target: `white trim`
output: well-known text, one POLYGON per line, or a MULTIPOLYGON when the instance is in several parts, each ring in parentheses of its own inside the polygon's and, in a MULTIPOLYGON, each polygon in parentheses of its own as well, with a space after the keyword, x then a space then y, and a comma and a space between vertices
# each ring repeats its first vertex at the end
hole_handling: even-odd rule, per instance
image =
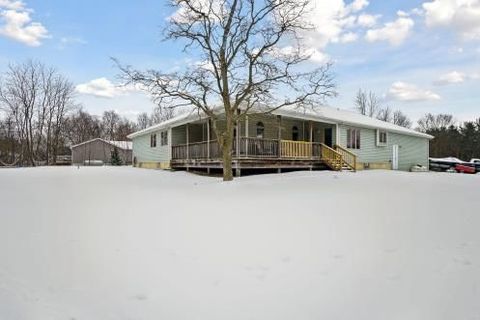
POLYGON ((389 135, 387 130, 383 129, 377 129, 375 130, 376 138, 376 146, 379 147, 384 147, 388 146, 389 135), (385 133, 386 137, 386 142, 382 142, 380 141, 380 137, 381 133, 385 133))
MULTIPOLYGON (((292 108, 274 110, 271 114, 298 119, 320 122, 337 125, 343 125, 362 128, 373 129, 383 129, 395 133, 429 139, 433 139, 433 136, 376 119, 346 110, 336 109, 331 107, 319 106, 313 110, 302 112, 292 108)), ((190 112, 137 132, 130 134, 127 138, 132 138, 150 133, 150 132, 178 126, 195 121, 199 121, 206 118, 205 114, 197 112, 190 112)), ((217 108, 219 113, 223 113, 221 108, 217 108)), ((259 109, 259 114, 262 113, 259 109)), ((251 112, 254 114, 255 110, 251 112)))

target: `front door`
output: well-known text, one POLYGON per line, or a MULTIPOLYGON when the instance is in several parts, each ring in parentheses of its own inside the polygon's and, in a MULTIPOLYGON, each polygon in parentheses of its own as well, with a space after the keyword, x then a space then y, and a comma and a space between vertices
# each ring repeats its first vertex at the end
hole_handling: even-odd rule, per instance
POLYGON ((392 169, 394 170, 398 170, 399 154, 399 146, 397 145, 393 145, 392 163, 392 169))
POLYGON ((333 140, 332 128, 325 128, 324 133, 324 142, 328 147, 332 147, 333 145, 333 140))

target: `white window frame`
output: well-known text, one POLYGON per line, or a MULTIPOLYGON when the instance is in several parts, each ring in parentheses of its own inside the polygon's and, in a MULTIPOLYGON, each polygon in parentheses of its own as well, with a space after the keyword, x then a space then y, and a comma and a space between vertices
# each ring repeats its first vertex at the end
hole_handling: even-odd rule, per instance
POLYGON ((168 144, 168 130, 164 131, 162 131, 160 135, 161 139, 160 137, 160 145, 163 146, 167 146, 168 144))
POLYGON ((388 131, 383 129, 377 129, 376 132, 376 145, 380 147, 384 147, 388 145, 389 135, 388 136, 388 131), (380 141, 382 140, 380 139, 382 134, 385 134, 385 137, 386 141, 384 142, 380 141))
POLYGON ((152 148, 156 148, 157 146, 157 135, 158 134, 154 133, 150 135, 150 147, 152 148))
POLYGON ((362 145, 361 138, 361 129, 357 128, 349 128, 346 130, 347 136, 347 148, 349 149, 353 149, 360 150, 362 145))

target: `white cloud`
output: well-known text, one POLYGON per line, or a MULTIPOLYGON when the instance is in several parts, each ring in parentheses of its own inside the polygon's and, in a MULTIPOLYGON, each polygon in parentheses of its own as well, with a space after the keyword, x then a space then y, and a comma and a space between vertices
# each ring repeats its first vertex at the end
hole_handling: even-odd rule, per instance
POLYGON ((131 92, 137 91, 137 89, 131 86, 126 86, 116 85, 106 78, 102 76, 102 78, 95 79, 83 84, 76 85, 76 91, 81 94, 90 95, 103 98, 112 98, 130 93, 131 92))
POLYGON ((476 40, 480 39, 480 0, 435 0, 430 2, 426 2, 422 5, 425 12, 425 22, 428 27, 452 27, 464 40, 476 40))
MULTIPOLYGON (((365 0, 355 0, 346 7, 347 11, 352 12, 356 12, 360 11, 364 9, 369 5, 369 1, 365 0)), ((319 0, 322 1, 324 0, 319 0)))
POLYGON ((340 35, 339 42, 342 43, 349 43, 354 42, 358 39, 358 35, 357 34, 352 32, 347 32, 349 33, 346 33, 341 36, 340 35))
POLYGON ((369 28, 375 26, 377 22, 377 19, 381 16, 379 15, 362 14, 358 16, 357 21, 357 22, 359 26, 369 28))
POLYGON ((441 75, 434 83, 436 85, 443 85, 454 84, 463 83, 467 79, 467 75, 463 73, 455 71, 452 71, 452 72, 441 75))
POLYGON ((411 102, 417 101, 440 100, 441 98, 439 95, 429 90, 419 88, 414 85, 403 82, 398 81, 398 82, 393 83, 389 90, 387 94, 387 98, 400 101, 411 102))
POLYGON ((396 21, 385 23, 382 28, 372 29, 368 30, 365 37, 368 42, 387 41, 392 45, 395 46, 401 45, 406 39, 409 35, 414 25, 414 22, 411 18, 399 16, 396 21))
POLYGON ((33 10, 26 8, 24 3, 22 1, 0 0, 0 20, 3 24, 0 24, 0 35, 31 46, 40 46, 43 39, 49 38, 48 30, 39 22, 33 22, 30 16, 33 10))

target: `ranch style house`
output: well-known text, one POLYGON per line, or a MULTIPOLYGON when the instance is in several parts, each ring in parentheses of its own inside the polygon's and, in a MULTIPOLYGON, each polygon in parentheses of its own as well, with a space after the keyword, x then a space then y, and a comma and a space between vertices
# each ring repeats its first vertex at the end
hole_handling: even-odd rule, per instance
MULTIPOLYGON (((242 170, 269 169, 316 169, 345 170, 380 169, 407 170, 416 165, 428 166, 429 152, 429 141, 432 136, 349 111, 323 106, 314 110, 300 111, 293 109, 281 109, 268 113, 252 113, 236 123, 232 150, 233 160, 232 166, 238 176, 242 170)), ((129 136, 133 143, 133 165, 142 168, 177 169, 186 170, 201 170, 222 169, 221 153, 209 118, 192 112, 174 118, 134 133, 129 136)), ((221 119, 216 126, 223 125, 221 119)))

